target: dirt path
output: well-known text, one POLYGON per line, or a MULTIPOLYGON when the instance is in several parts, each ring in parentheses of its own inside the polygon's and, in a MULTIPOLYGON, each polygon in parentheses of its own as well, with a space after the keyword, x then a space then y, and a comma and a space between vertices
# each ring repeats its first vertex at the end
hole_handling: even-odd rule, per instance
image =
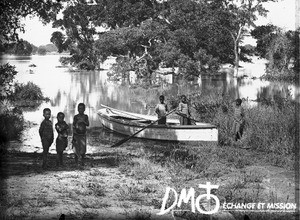
POLYGON ((150 180, 148 179, 136 181, 136 179, 124 174, 120 170, 120 164, 124 158, 118 150, 112 151, 108 149, 97 155, 87 155, 85 167, 77 166, 74 164, 73 155, 65 155, 65 167, 55 167, 55 155, 50 155, 50 168, 43 170, 40 165, 41 163, 41 155, 36 153, 9 153, 3 165, 2 174, 4 180, 1 185, 3 198, 1 206, 6 209, 6 216, 18 216, 18 218, 51 219, 58 219, 61 214, 65 214, 68 219, 100 219, 125 219, 137 217, 142 217, 146 219, 154 216, 160 210, 153 208, 151 193, 157 192, 156 185, 159 185, 159 181, 154 179, 150 180))
MULTIPOLYGON (((197 169, 186 168, 177 160, 168 160, 161 162, 156 158, 166 159, 169 154, 154 151, 161 146, 145 146, 135 143, 130 143, 121 148, 110 148, 104 145, 97 154, 87 155, 85 167, 79 167, 74 164, 73 155, 64 155, 65 165, 59 168, 55 167, 55 155, 50 155, 50 168, 44 171, 41 167, 41 154, 33 153, 8 153, 2 164, 1 202, 2 218, 7 219, 58 219, 61 214, 65 214, 67 219, 174 219, 170 213, 163 216, 157 216, 162 204, 162 200, 167 186, 172 187, 179 192, 183 188, 196 187, 201 183, 208 181, 219 185, 219 197, 222 202, 230 200, 248 202, 261 202, 265 201, 274 202, 294 202, 294 173, 285 169, 264 164, 250 163, 237 168, 238 161, 227 158, 227 162, 221 161, 223 154, 214 159, 216 153, 211 149, 200 149, 203 154, 211 155, 207 162, 199 165, 205 165, 201 172, 197 173, 197 169)), ((225 215, 215 215, 213 219, 238 219, 242 219, 242 214, 232 212, 225 215)), ((254 152, 242 150, 243 159, 253 157, 254 152)), ((180 218, 191 219, 196 218, 182 214, 180 218)), ((178 155, 185 155, 183 151, 178 155)), ((197 158, 198 164, 201 158, 197 158)))

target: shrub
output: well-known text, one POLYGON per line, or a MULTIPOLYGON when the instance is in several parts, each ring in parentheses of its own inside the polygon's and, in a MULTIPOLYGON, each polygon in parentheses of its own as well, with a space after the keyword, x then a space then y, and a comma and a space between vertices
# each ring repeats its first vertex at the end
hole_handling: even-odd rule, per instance
POLYGON ((23 129, 23 127, 24 121, 22 113, 18 108, 13 108, 9 101, 5 100, 7 101, 4 101, 0 102, 0 110, 1 108, 0 115, 0 143, 5 143, 5 142, 19 137, 20 133, 23 129))
POLYGON ((14 77, 17 73, 17 71, 15 71, 15 67, 10 65, 9 63, 8 63, 4 65, 0 65, 0 100, 2 100, 12 94, 12 85, 14 78, 14 77))
POLYGON ((70 58, 68 57, 60 57, 59 60, 60 63, 65 66, 66 65, 70 64, 70 58))
POLYGON ((28 84, 23 84, 15 83, 14 86, 14 91, 9 98, 13 101, 14 101, 14 105, 18 107, 29 107, 34 108, 38 107, 41 103, 41 101, 48 101, 49 99, 44 97, 42 92, 40 88, 35 84, 31 82, 26 83, 28 84))
POLYGON ((15 86, 15 90, 13 94, 13 99, 17 101, 21 100, 25 100, 36 101, 43 100, 44 98, 43 94, 40 88, 35 84, 31 82, 26 83, 28 84, 21 84, 17 83, 13 86, 15 86))

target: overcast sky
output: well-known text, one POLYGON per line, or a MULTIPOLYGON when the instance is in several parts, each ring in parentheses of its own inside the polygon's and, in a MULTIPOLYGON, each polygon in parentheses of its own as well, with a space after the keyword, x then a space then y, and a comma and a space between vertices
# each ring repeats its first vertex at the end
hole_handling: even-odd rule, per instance
MULTIPOLYGON (((279 0, 275 3, 273 2, 265 4, 265 8, 269 11, 267 18, 261 18, 255 23, 258 25, 265 25, 271 23, 275 25, 286 29, 287 30, 295 30, 295 0, 279 0)), ((37 46, 44 45, 50 43, 51 34, 59 29, 53 29, 51 25, 43 25, 37 18, 31 19, 25 19, 25 33, 20 33, 20 37, 37 46)))

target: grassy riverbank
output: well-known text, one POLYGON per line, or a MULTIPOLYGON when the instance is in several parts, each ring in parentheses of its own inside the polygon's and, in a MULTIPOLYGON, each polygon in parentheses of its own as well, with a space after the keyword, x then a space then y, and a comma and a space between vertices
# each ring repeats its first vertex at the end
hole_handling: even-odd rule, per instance
MULTIPOLYGON (((135 139, 127 142, 118 148, 109 148, 112 144, 101 134, 101 130, 92 127, 88 133, 88 147, 97 147, 100 153, 87 155, 85 167, 75 167, 73 154, 64 154, 65 166, 58 169, 55 165, 56 155, 50 155, 50 168, 46 170, 41 169, 42 155, 37 153, 3 152, 1 163, 1 198, 0 207, 1 219, 58 219, 61 214, 65 214, 67 219, 174 219, 170 213, 163 216, 158 216, 167 187, 171 187, 179 194, 182 189, 195 188, 195 197, 205 192, 197 186, 209 182, 219 186, 218 190, 213 191, 222 204, 227 203, 295 203, 295 184, 293 166, 294 159, 293 146, 295 127, 295 109, 292 101, 286 99, 270 101, 251 108, 248 102, 243 103, 246 113, 246 119, 247 123, 244 138, 239 143, 233 143, 231 137, 232 105, 233 99, 225 95, 200 96, 202 94, 191 94, 189 98, 193 107, 192 114, 197 119, 215 124, 219 130, 219 143, 176 144, 135 139)), ((212 217, 216 219, 242 219, 245 213, 252 219, 294 219, 293 213, 279 210, 257 212, 248 210, 244 211, 224 211, 221 206, 220 211, 212 217)), ((174 213, 177 219, 210 219, 210 216, 204 216, 198 212, 182 211, 174 213)), ((149 93, 139 88, 133 97, 137 99, 148 97, 146 101, 150 106, 156 101, 149 98, 149 93)), ((170 106, 176 106, 179 97, 170 97, 167 101, 170 106)), ((191 210, 191 203, 183 205, 180 209, 191 210)), ((169 206, 173 204, 175 197, 171 195, 167 202, 169 206)), ((160 95, 162 91, 152 91, 160 95)), ((205 201, 200 206, 207 207, 205 201)))
MULTIPOLYGON (((98 141, 99 134, 91 131, 88 136, 89 145, 98 146, 101 153, 91 155, 87 155, 86 166, 77 168, 74 164, 73 155, 65 155, 65 166, 61 168, 55 168, 55 155, 50 156, 50 167, 47 171, 41 169, 42 154, 33 153, 7 153, 2 167, 5 175, 2 179, 1 219, 57 219, 61 214, 65 214, 68 219, 159 219, 157 214, 161 207, 163 198, 167 187, 172 187, 179 193, 184 188, 194 187, 197 196, 204 193, 197 185, 209 182, 219 185, 219 189, 214 192, 220 200, 221 204, 231 202, 249 203, 254 202, 294 202, 294 185, 293 172, 270 164, 266 154, 253 150, 249 150, 228 146, 218 146, 214 144, 184 145, 135 140, 125 143, 121 148, 113 148, 98 141)), ((291 213, 269 212, 255 212, 245 211, 253 219, 283 219, 293 219, 291 213)), ((243 219, 244 212, 230 212, 221 211, 214 215, 214 219, 243 219)), ((184 219, 210 218, 199 214, 185 211, 175 213, 175 215, 184 219)), ((161 219, 173 219, 170 213, 160 218, 161 219)), ((175 197, 171 197, 168 202, 169 205, 173 203, 175 197)), ((183 206, 182 209, 191 209, 190 204, 183 206)))

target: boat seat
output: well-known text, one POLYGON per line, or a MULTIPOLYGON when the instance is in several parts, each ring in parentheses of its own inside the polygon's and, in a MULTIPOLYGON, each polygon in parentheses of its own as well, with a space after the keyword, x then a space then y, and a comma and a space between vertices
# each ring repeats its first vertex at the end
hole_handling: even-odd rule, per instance
POLYGON ((138 122, 142 123, 149 124, 152 122, 153 122, 153 121, 145 119, 133 119, 132 121, 138 122))

